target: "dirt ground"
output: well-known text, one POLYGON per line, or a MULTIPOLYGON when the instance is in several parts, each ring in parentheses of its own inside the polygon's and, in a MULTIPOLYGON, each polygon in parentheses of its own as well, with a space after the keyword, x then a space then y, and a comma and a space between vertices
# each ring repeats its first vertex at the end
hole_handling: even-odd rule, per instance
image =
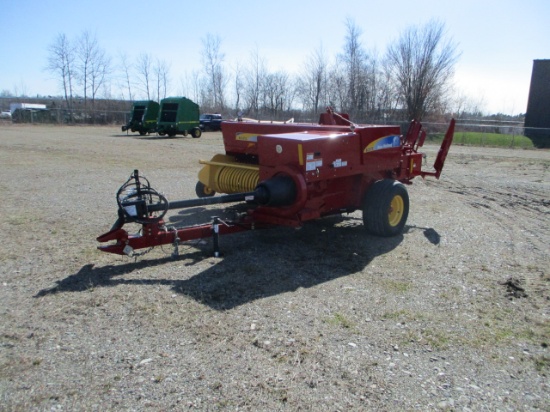
MULTIPOLYGON (((98 252, 95 237, 107 231, 116 219, 115 191, 138 168, 171 201, 193 198, 199 160, 224 152, 220 133, 206 133, 199 139, 142 137, 123 134, 118 127, 58 127, 0 124, 0 231, 0 411, 58 410, 308 410, 317 411, 394 410, 550 410, 550 273, 550 151, 452 147, 440 181, 418 179, 408 188, 412 206, 404 235, 383 239, 364 234, 360 212, 311 222, 300 229, 280 228, 229 235, 221 238, 222 258, 211 257, 212 239, 180 245, 180 258, 171 258, 172 247, 157 248, 136 259, 98 252)), ((167 222, 174 225, 209 222, 220 206, 170 212, 167 222)), ((426 150, 431 165, 438 148, 430 146, 426 150)))

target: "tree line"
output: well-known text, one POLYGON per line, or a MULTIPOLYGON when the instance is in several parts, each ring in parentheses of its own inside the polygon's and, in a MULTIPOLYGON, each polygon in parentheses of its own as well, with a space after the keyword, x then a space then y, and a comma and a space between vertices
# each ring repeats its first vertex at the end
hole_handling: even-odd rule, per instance
POLYGON ((202 112, 216 112, 233 116, 240 111, 245 117, 279 119, 297 112, 304 118, 315 121, 319 113, 327 106, 349 114, 354 121, 388 121, 418 119, 445 114, 451 111, 480 111, 468 98, 454 99, 455 94, 452 90, 452 76, 459 54, 456 44, 447 36, 443 22, 432 20, 425 24, 404 29, 382 54, 367 50, 361 40, 362 30, 352 19, 345 21, 346 32, 341 51, 329 58, 321 45, 308 54, 299 73, 289 73, 283 70, 272 71, 258 48, 252 51, 246 64, 231 65, 227 62, 220 35, 208 34, 202 39, 201 68, 180 78, 177 86, 170 72, 170 63, 148 54, 141 54, 134 61, 123 54, 118 56, 118 64, 114 63, 90 32, 85 30, 77 39, 69 40, 65 34, 59 34, 50 45, 46 69, 57 79, 67 108, 71 109, 76 95, 92 107, 98 97, 112 98, 113 83, 117 85, 118 97, 127 100, 159 100, 174 94, 184 95, 198 103, 202 112))

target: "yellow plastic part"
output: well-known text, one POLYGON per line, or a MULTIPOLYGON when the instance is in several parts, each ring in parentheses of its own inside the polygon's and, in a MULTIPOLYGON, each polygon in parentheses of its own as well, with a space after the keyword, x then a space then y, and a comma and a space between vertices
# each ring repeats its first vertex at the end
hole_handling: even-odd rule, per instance
POLYGON ((390 209, 388 213, 388 217, 390 226, 394 227, 398 225, 401 221, 403 217, 403 213, 405 208, 404 206, 404 202, 403 198, 399 195, 395 195, 392 199, 390 209))
POLYGON ((253 191, 258 184, 259 178, 259 166, 240 163, 234 160, 232 156, 217 154, 210 161, 200 160, 199 163, 205 165, 199 172, 198 177, 199 181, 205 185, 207 189, 210 189, 216 192, 229 194, 253 191))

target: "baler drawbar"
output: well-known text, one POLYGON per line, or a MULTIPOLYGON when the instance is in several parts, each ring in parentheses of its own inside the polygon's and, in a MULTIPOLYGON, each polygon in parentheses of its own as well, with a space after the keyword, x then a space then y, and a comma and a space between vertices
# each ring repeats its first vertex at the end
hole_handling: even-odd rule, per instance
POLYGON ((439 178, 453 138, 455 121, 451 121, 435 161, 433 171, 422 170, 423 153, 418 151, 427 136, 419 122, 412 121, 406 135, 400 135, 399 126, 357 125, 351 122, 346 114, 338 114, 328 107, 326 113, 321 114, 319 124, 271 123, 244 121, 227 121, 222 123, 222 132, 226 154, 217 154, 209 161, 199 161, 203 164, 196 187, 197 199, 170 202, 150 185, 149 181, 136 170, 117 192, 118 218, 111 230, 97 238, 100 243, 115 242, 99 246, 99 250, 117 254, 133 256, 138 249, 170 244, 174 245, 175 255, 181 242, 208 237, 214 238, 214 255, 219 257, 219 235, 279 225, 297 227, 310 220, 333 214, 348 213, 362 209, 364 227, 370 233, 381 236, 393 236, 402 233, 409 211, 409 199, 405 184, 410 184, 413 178, 431 176, 439 178), (169 210, 236 202, 246 203, 248 210, 230 221, 214 217, 211 223, 179 228, 167 226, 163 219, 169 210), (131 235, 122 227, 127 223, 136 223, 142 226, 138 234, 131 235))

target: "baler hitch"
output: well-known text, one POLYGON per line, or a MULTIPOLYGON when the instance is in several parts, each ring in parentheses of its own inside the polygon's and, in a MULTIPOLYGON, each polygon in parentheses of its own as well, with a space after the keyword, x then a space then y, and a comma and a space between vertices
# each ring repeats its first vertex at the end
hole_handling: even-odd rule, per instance
POLYGON ((129 179, 121 186, 116 195, 118 207, 118 218, 110 231, 96 238, 101 243, 115 240, 115 244, 99 246, 98 249, 102 251, 133 256, 135 249, 173 243, 176 251, 180 242, 214 236, 214 255, 219 257, 219 235, 269 226, 255 223, 252 219, 245 217, 236 221, 223 221, 218 217, 213 217, 213 223, 180 228, 166 227, 163 219, 168 210, 189 208, 217 204, 244 202, 267 206, 286 206, 292 204, 296 196, 296 188, 292 179, 285 175, 276 176, 259 184, 253 192, 236 193, 219 196, 168 202, 166 197, 151 187, 149 181, 135 169, 129 179), (137 223, 142 225, 141 235, 129 235, 127 231, 121 228, 127 223, 137 223))

